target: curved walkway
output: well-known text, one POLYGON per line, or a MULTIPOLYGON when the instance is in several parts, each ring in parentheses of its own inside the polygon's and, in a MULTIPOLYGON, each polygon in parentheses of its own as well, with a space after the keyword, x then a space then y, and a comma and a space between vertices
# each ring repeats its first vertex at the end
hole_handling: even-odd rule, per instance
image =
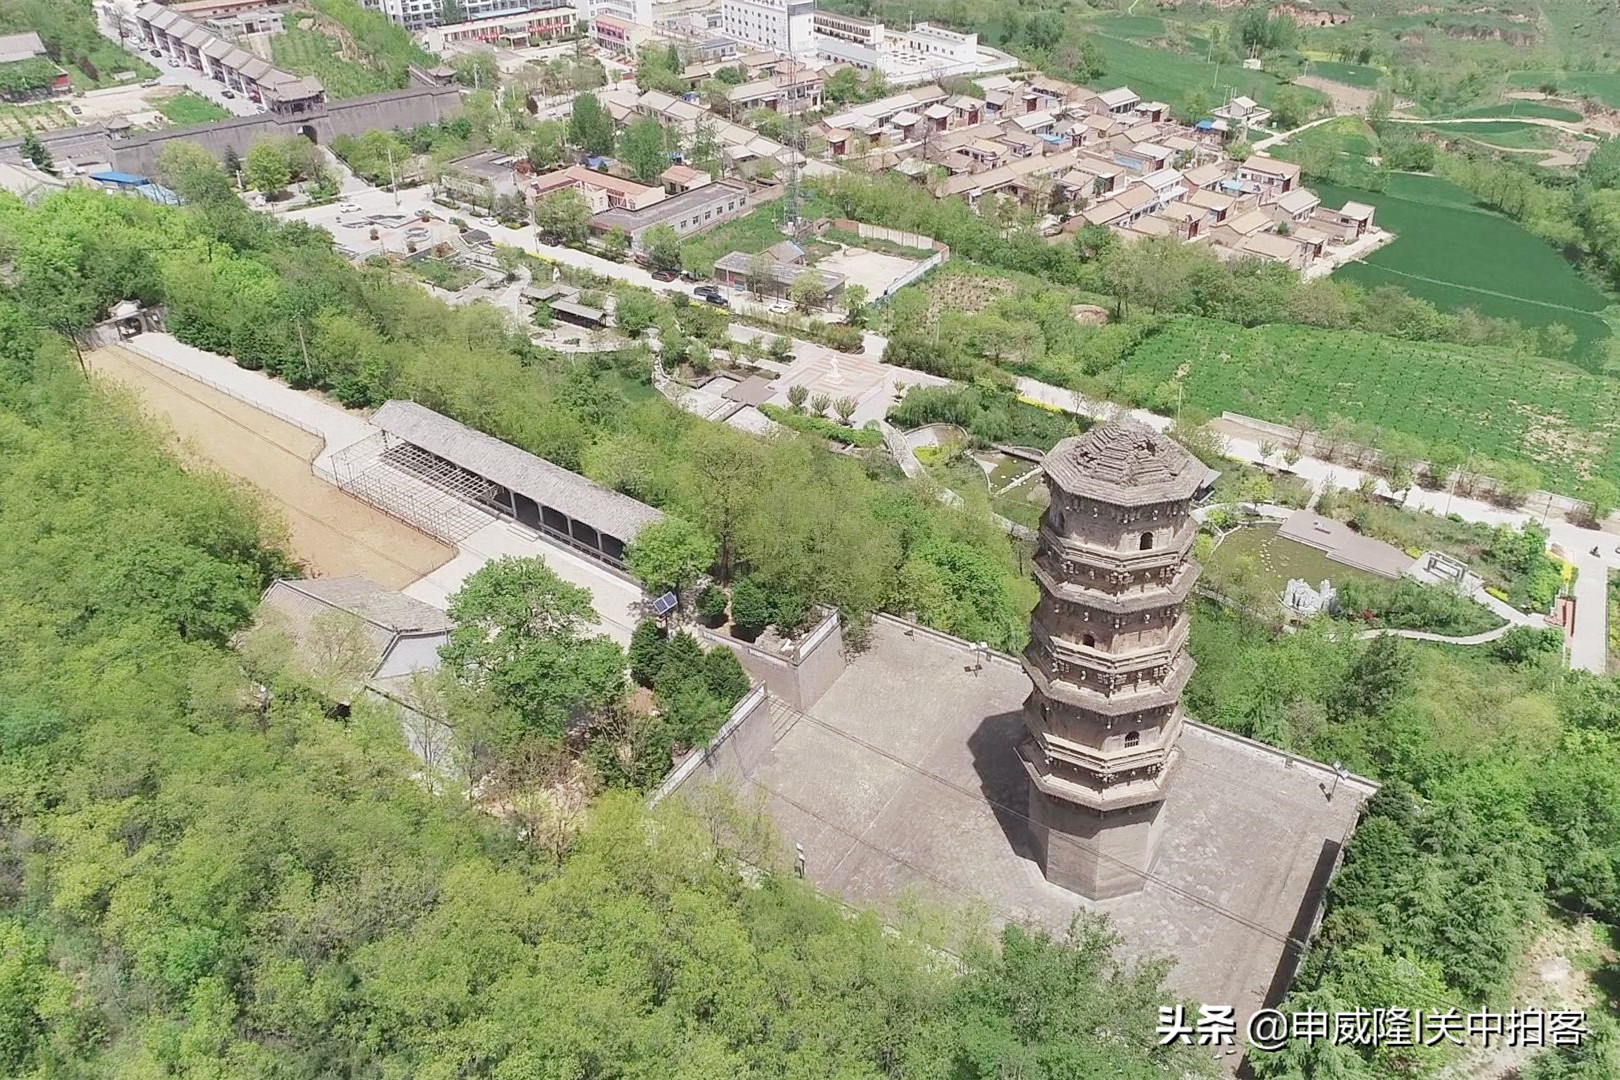
POLYGON ((1373 629, 1360 632, 1355 637, 1363 640, 1386 635, 1421 641, 1466 646, 1486 644, 1502 638, 1510 631, 1517 628, 1520 624, 1510 622, 1492 630, 1468 636, 1451 636, 1422 631, 1402 629, 1373 629))

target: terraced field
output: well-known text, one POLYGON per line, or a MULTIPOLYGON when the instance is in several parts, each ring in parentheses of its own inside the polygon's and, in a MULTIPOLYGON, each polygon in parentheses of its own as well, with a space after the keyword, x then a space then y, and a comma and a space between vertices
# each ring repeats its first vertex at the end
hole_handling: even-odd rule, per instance
POLYGON ((300 74, 313 75, 321 81, 330 99, 350 98, 399 88, 389 75, 341 57, 339 41, 317 30, 288 26, 284 33, 270 39, 275 63, 287 70, 300 74))

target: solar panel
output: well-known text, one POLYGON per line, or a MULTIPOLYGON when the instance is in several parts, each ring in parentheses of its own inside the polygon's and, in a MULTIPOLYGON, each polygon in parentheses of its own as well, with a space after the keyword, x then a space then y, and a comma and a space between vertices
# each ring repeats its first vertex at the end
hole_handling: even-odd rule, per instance
POLYGON ((653 609, 656 615, 663 616, 678 607, 678 600, 674 592, 667 592, 653 601, 653 609))

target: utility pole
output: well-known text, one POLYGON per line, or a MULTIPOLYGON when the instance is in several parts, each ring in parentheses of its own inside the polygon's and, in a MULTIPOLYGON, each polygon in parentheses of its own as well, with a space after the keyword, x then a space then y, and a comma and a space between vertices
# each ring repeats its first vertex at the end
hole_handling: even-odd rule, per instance
POLYGON ((389 166, 390 176, 390 186, 394 201, 394 205, 398 208, 400 203, 397 186, 397 177, 391 151, 391 145, 385 145, 385 152, 389 166))

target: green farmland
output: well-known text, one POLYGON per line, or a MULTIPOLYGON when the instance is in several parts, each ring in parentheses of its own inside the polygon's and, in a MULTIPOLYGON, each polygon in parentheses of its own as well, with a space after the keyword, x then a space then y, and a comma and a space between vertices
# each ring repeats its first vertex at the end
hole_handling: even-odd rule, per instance
POLYGON ((1439 121, 1426 125, 1428 129, 1446 137, 1462 138, 1504 149, 1553 149, 1559 145, 1559 131, 1548 127, 1512 120, 1491 120, 1482 122, 1454 123, 1439 121))
POLYGON ((1520 71, 1509 73, 1508 80, 1512 86, 1522 89, 1538 89, 1544 85, 1556 85, 1561 94, 1585 94, 1611 107, 1620 108, 1620 73, 1595 72, 1520 71))
POLYGON ((1620 482, 1620 398, 1613 380, 1558 361, 1516 354, 1507 350, 1404 341, 1361 332, 1324 330, 1296 325, 1273 325, 1248 329, 1220 321, 1181 316, 1137 347, 1126 361, 1125 375, 1158 383, 1180 380, 1188 401, 1216 413, 1227 410, 1285 424, 1304 413, 1322 426, 1336 415, 1417 437, 1429 444, 1448 443, 1494 459, 1522 461, 1536 466, 1547 485, 1569 491, 1578 477, 1593 472, 1620 482))
POLYGON ((1511 117, 1542 118, 1578 124, 1582 119, 1582 114, 1575 110, 1533 101, 1512 100, 1495 104, 1478 106, 1458 112, 1454 118, 1511 117))
POLYGON ((1561 322, 1577 335, 1577 356, 1591 356, 1611 332, 1600 313, 1612 302, 1547 243, 1503 216, 1476 206, 1468 193, 1442 179, 1397 173, 1383 192, 1375 193, 1323 182, 1313 185, 1326 205, 1337 206, 1350 199, 1375 205, 1378 224, 1396 233, 1398 239, 1361 261, 1342 268, 1337 274, 1370 286, 1394 284, 1447 310, 1473 309, 1483 315, 1514 320, 1535 328, 1561 322))
MULTIPOLYGON (((1283 83, 1268 73, 1209 63, 1194 56, 1138 45, 1118 38, 1096 35, 1092 39, 1102 58, 1104 74, 1090 84, 1097 89, 1127 85, 1146 100, 1160 100, 1182 111, 1189 93, 1196 90, 1218 103, 1227 87, 1235 94, 1246 95, 1264 104, 1270 104, 1283 83)), ((1326 98, 1318 92, 1302 87, 1298 89, 1314 102, 1325 102, 1326 98)))

